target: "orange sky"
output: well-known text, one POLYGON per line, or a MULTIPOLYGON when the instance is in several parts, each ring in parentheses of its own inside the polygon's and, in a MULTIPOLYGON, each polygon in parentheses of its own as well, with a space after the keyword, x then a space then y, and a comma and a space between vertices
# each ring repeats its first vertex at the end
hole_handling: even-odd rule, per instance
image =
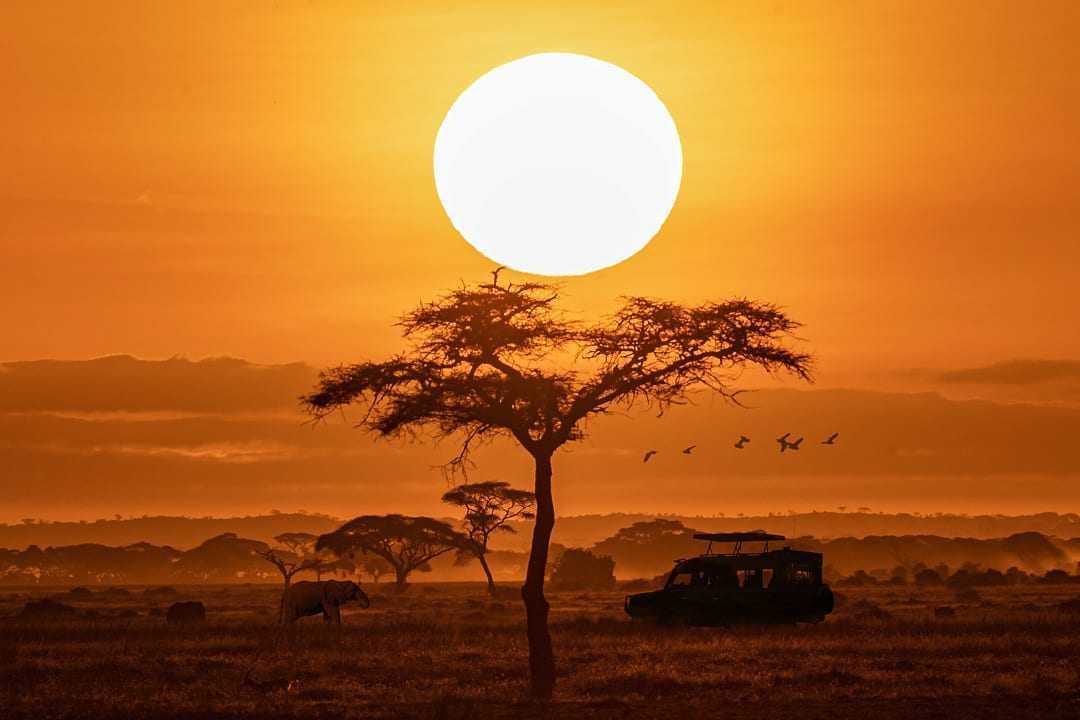
MULTIPOLYGON (((302 361, 316 366, 385 355, 399 342, 391 321, 403 310, 462 280, 484 280, 492 265, 457 236, 438 203, 431 171, 432 144, 440 121, 459 92, 492 66, 541 50, 585 53, 619 64, 651 85, 668 106, 681 133, 685 163, 681 194, 664 229, 643 252, 618 267, 565 282, 568 303, 588 313, 604 311, 624 292, 693 302, 738 294, 778 302, 806 324, 803 334, 818 357, 819 387, 926 390, 942 370, 963 369, 951 396, 1078 403, 1080 370, 1070 364, 1055 384, 1015 382, 1031 368, 1004 366, 989 390, 962 378, 964 372, 1015 358, 1080 360, 1080 308, 1076 292, 1080 254, 1080 4, 1073 2, 644 2, 487 3, 231 2, 100 2, 5 3, 0 12, 0 285, 0 362, 41 358, 82 359, 122 352, 146 358, 231 355, 263 363, 302 361)), ((44 478, 71 474, 28 455, 39 430, 12 415, 6 420, 33 436, 0 444, 44 478)), ((1076 474, 1062 436, 1053 438, 1052 468, 1017 462, 1014 472, 1076 474)), ((800 508, 818 502, 796 478, 786 488, 800 508)), ((944 462, 916 470, 927 476, 977 471, 944 462)), ((967 434, 947 451, 968 458, 978 450, 967 434)), ((573 510, 595 509, 600 500, 587 493, 570 497, 573 510)), ((201 431, 187 442, 197 449, 225 437, 201 431)), ((894 449, 899 457, 922 457, 914 439, 894 449)), ((890 502, 900 507, 919 498, 900 487, 890 502)), ((347 509, 296 500, 293 504, 347 515, 347 509)), ((1017 498, 1007 493, 982 505, 999 509, 1017 498)), ((1071 508, 1072 495, 1057 493, 1054 507, 1071 508)), ((959 489, 938 505, 964 506, 959 489)), ((287 492, 264 500, 290 507, 287 492)), ((35 513, 30 495, 18 512, 35 513)), ((696 508, 701 494, 679 501, 696 508)), ((246 489, 227 500, 242 505, 246 489)))
POLYGON ((646 250, 622 266, 567 283, 570 300, 586 310, 606 308, 620 291, 692 300, 736 294, 775 300, 808 323, 805 334, 821 358, 822 380, 845 383, 853 371, 990 362, 1012 357, 1068 357, 1080 354, 1074 286, 1080 254, 1080 143, 1078 139, 1080 6, 1070 2, 844 3, 539 3, 528 11, 513 3, 263 3, 8 3, 2 10, 0 152, 6 171, 0 175, 0 321, 6 329, 0 361, 39 357, 82 358, 122 351, 147 356, 232 354, 262 361, 332 362, 388 350, 397 337, 387 321, 418 298, 485 273, 491 266, 456 235, 438 204, 430 169, 434 132, 456 94, 491 66, 537 51, 558 50, 596 55, 625 67, 655 88, 678 122, 686 156, 682 192, 666 227, 646 250))

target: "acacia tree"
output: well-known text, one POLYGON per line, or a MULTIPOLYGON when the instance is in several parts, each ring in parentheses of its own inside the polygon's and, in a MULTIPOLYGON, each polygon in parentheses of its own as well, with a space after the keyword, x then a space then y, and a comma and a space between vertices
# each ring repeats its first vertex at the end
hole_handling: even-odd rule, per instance
POLYGON ((536 517, 525 583, 522 588, 530 653, 530 690, 535 698, 551 698, 555 683, 555 660, 547 622, 549 606, 543 593, 550 537, 555 519, 552 495, 552 457, 561 446, 583 438, 588 419, 613 411, 648 405, 662 413, 667 407, 687 401, 689 392, 706 389, 735 400, 737 392, 730 387, 739 369, 752 365, 769 372, 783 370, 809 380, 809 356, 786 345, 798 325, 776 306, 748 300, 713 302, 693 307, 638 297, 624 298, 622 307, 602 322, 590 326, 567 318, 558 308, 559 290, 553 285, 532 282, 500 286, 497 273, 492 283, 459 288, 404 315, 399 324, 412 348, 385 361, 343 366, 321 373, 318 388, 303 399, 316 420, 357 401, 366 408, 358 425, 387 438, 429 431, 437 438, 460 435, 460 450, 448 466, 452 470, 467 467, 470 450, 477 443, 499 436, 511 436, 533 458, 536 517))
POLYGON ((442 495, 442 501, 463 508, 465 512, 464 519, 467 534, 473 542, 472 552, 478 559, 487 579, 489 595, 495 595, 495 583, 486 558, 490 537, 497 531, 515 533, 515 529, 508 523, 516 519, 533 519, 536 496, 533 492, 512 488, 507 482, 499 481, 461 484, 442 495))
POLYGON ((406 588, 408 575, 415 570, 426 570, 431 560, 451 551, 468 551, 470 539, 444 522, 426 517, 414 517, 392 514, 382 516, 366 515, 350 520, 337 530, 319 537, 315 546, 317 551, 327 550, 342 558, 354 558, 356 553, 372 554, 385 560, 395 572, 396 590, 400 592, 406 588))

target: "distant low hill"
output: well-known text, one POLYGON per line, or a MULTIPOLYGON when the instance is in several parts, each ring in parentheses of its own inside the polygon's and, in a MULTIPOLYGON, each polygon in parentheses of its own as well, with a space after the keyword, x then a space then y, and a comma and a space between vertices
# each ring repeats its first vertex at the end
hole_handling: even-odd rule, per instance
MULTIPOLYGON (((660 518, 681 522, 688 527, 711 532, 756 530, 761 529, 791 537, 810 536, 821 539, 886 535, 931 535, 947 538, 1000 538, 1026 532, 1036 532, 1049 536, 1068 538, 1080 536, 1080 515, 1049 512, 1019 516, 934 514, 917 515, 904 513, 894 514, 866 512, 812 512, 806 513, 726 517, 621 513, 561 517, 557 521, 553 540, 569 547, 588 547, 635 523, 660 518)), ((520 523, 516 534, 499 536, 500 548, 520 550, 527 548, 531 527, 530 523, 520 523)))
POLYGON ((228 533, 265 542, 284 532, 310 532, 320 534, 334 530, 341 525, 341 520, 326 515, 301 513, 273 513, 264 515, 220 518, 209 517, 153 516, 135 518, 105 519, 86 522, 41 522, 0 525, 0 548, 25 548, 32 544, 43 547, 85 544, 90 543, 113 546, 125 546, 143 542, 183 549, 194 548, 208 538, 228 533))
MULTIPOLYGON (((1001 538, 1028 531, 1061 538, 1080 537, 1080 515, 1051 513, 1012 516, 935 514, 924 515, 859 512, 814 512, 797 514, 736 517, 655 515, 624 513, 559 517, 552 540, 568 547, 588 547, 614 535, 619 530, 635 523, 663 517, 702 531, 729 531, 763 529, 793 537, 810 536, 822 539, 884 535, 932 535, 948 538, 1001 538)), ((34 543, 42 547, 92 543, 121 546, 144 542, 184 549, 195 547, 209 537, 229 533, 266 542, 282 532, 327 533, 340 525, 342 520, 326 515, 297 512, 235 517, 154 516, 77 522, 40 522, 0 525, 0 547, 22 549, 34 543)), ((527 550, 531 531, 530 523, 519 523, 516 534, 501 535, 496 543, 499 550, 527 550)))

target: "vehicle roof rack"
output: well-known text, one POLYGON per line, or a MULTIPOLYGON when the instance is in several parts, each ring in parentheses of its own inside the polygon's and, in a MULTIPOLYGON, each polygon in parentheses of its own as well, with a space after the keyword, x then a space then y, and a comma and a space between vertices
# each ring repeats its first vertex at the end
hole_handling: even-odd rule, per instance
POLYGON ((743 542, 764 542, 766 553, 768 549, 768 542, 775 540, 782 540, 786 539, 784 535, 773 534, 758 530, 759 531, 719 533, 694 533, 693 539, 709 541, 705 554, 710 555, 713 542, 731 542, 735 543, 734 552, 735 556, 740 553, 743 542))
POLYGON ((692 538, 714 542, 766 541, 781 540, 787 539, 783 535, 773 534, 762 531, 752 531, 748 532, 712 533, 695 533, 692 538))

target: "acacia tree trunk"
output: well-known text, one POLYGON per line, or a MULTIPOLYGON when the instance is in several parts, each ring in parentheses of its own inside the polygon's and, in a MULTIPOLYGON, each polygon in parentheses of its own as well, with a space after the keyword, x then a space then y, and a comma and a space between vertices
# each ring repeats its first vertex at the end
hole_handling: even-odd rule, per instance
POLYGON ((495 594, 495 583, 493 579, 492 573, 486 560, 486 552, 481 552, 478 556, 479 561, 487 579, 488 589, 489 595, 494 596, 495 594))
POLYGON ((551 485, 552 473, 551 454, 535 456, 535 479, 536 517, 525 583, 521 590, 526 612, 530 670, 530 691, 533 698, 544 700, 551 699, 555 684, 555 660, 548 624, 549 605, 544 595, 544 583, 550 537, 554 526, 555 519, 551 485))
POLYGON ((396 581, 395 592, 400 593, 405 592, 407 585, 407 581, 408 571, 403 567, 395 567, 395 575, 396 581))
POLYGON ((280 603, 279 604, 279 624, 284 624, 285 620, 285 606, 286 600, 291 583, 291 575, 289 574, 283 573, 284 585, 280 603))

